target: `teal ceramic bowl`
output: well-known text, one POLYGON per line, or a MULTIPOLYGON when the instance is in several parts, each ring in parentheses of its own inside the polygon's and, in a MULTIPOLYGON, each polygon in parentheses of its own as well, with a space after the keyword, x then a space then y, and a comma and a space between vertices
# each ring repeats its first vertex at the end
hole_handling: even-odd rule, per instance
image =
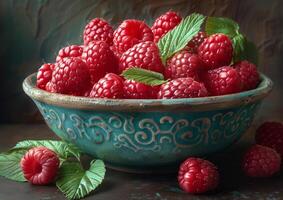
POLYGON ((77 97, 51 93, 38 89, 35 85, 37 75, 33 74, 24 80, 23 87, 26 94, 31 97, 40 111, 49 127, 61 138, 76 145, 84 152, 96 158, 102 159, 110 167, 130 172, 141 172, 158 171, 175 166, 189 156, 204 156, 224 149, 237 141, 250 126, 262 101, 272 89, 272 80, 261 74, 261 83, 256 89, 235 94, 214 97, 164 100, 128 100, 94 99, 82 97, 77 97))

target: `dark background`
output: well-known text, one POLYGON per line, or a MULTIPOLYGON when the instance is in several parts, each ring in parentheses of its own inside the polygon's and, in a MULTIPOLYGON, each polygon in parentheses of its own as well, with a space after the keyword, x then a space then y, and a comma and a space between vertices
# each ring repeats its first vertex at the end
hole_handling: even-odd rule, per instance
POLYGON ((172 0, 168 1, 162 0, 0 0, 0 89, 1 87, 0 98, 1 111, 0 118, 0 123, 33 123, 40 122, 41 118, 31 100, 23 93, 21 85, 24 78, 35 71, 44 62, 53 62, 56 54, 61 47, 71 44, 80 44, 82 31, 86 23, 91 19, 95 17, 102 17, 108 20, 116 27, 123 19, 130 18, 144 19, 150 25, 157 16, 170 9, 180 12, 184 16, 194 12, 198 12, 205 15, 230 17, 235 20, 240 24, 241 30, 248 38, 256 43, 260 53, 259 67, 261 71, 268 75, 274 81, 275 85, 273 92, 265 101, 260 113, 260 120, 271 119, 282 119, 283 108, 282 104, 283 96, 282 90, 283 82, 282 78, 283 74, 283 0, 277 0, 172 0))

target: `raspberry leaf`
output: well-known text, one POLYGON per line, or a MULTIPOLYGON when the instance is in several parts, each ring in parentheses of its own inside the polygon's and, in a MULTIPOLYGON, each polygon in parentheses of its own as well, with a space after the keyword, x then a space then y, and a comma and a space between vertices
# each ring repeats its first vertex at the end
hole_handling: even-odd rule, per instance
POLYGON ((27 149, 19 149, 16 151, 12 151, 5 153, 1 153, 0 156, 0 176, 2 176, 8 179, 21 182, 25 182, 26 180, 23 175, 22 171, 20 167, 20 161, 21 159, 27 151, 27 149))
POLYGON ((104 178, 105 174, 105 166, 102 160, 97 160, 91 162, 89 170, 85 171, 79 162, 70 162, 72 161, 64 162, 62 165, 59 172, 59 176, 57 182, 56 181, 56 186, 64 193, 67 198, 71 200, 76 199, 80 199, 84 197, 97 188, 98 185, 101 184, 104 178))
POLYGON ((211 35, 217 33, 221 33, 225 34, 231 38, 235 37, 238 33, 239 29, 239 25, 234 21, 230 19, 226 18, 216 17, 208 17, 206 21, 205 30, 207 34, 211 35))
POLYGON ((207 34, 212 35, 210 34, 221 33, 226 34, 231 40, 233 44, 233 63, 237 62, 241 60, 247 60, 257 65, 258 63, 258 52, 256 47, 255 44, 250 41, 248 41, 244 35, 239 32, 240 27, 239 26, 236 22, 232 20, 227 18, 215 17, 208 17, 206 21, 205 30, 207 34))
POLYGON ((193 13, 182 20, 176 27, 165 34, 158 42, 158 46, 161 56, 161 58, 164 64, 166 63, 166 60, 185 47, 190 40, 200 31, 201 26, 205 19, 205 16, 201 15, 202 14, 193 13))
POLYGON ((63 141, 49 140, 27 140, 17 143, 16 146, 12 149, 14 150, 20 148, 28 148, 28 149, 39 146, 43 146, 48 148, 55 152, 60 158, 61 160, 65 160, 69 157, 74 157, 78 159, 79 161, 81 151, 75 146, 71 144, 67 143, 63 141))
POLYGON ((134 68, 125 69, 127 70, 123 71, 122 75, 125 79, 132 80, 136 81, 144 84, 153 86, 160 85, 167 82, 168 81, 164 80, 164 76, 160 73, 155 72, 136 67, 132 67, 134 68))

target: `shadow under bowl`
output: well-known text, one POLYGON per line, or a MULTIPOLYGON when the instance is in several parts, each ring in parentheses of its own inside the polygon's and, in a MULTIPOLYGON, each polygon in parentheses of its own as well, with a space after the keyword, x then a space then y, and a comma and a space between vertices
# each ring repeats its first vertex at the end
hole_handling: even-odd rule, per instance
POLYGON ((32 74, 23 81, 23 88, 26 94, 34 101, 44 118, 47 124, 59 137, 76 145, 84 152, 96 158, 104 160, 107 166, 123 171, 140 173, 166 170, 176 166, 189 156, 204 156, 224 149, 237 141, 250 126, 262 101, 272 89, 272 81, 262 73, 260 85, 255 89, 235 94, 201 98, 148 100, 114 99, 100 99, 71 96, 47 92, 36 87, 36 74, 32 74))

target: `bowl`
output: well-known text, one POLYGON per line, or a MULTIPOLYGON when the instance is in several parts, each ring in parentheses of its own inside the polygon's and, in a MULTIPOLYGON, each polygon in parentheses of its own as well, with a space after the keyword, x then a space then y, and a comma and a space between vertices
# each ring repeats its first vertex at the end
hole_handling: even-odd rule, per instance
POLYGON ((129 172, 154 172, 173 168, 189 156, 205 156, 223 150, 240 139, 244 132, 249 128, 262 101, 272 89, 272 81, 261 73, 261 82, 257 88, 252 90, 229 95, 200 98, 150 100, 110 99, 99 99, 64 95, 47 92, 36 87, 36 74, 32 74, 23 81, 23 88, 25 92, 35 103, 52 131, 61 138, 76 145, 84 152, 89 155, 103 160, 108 167, 129 172))

